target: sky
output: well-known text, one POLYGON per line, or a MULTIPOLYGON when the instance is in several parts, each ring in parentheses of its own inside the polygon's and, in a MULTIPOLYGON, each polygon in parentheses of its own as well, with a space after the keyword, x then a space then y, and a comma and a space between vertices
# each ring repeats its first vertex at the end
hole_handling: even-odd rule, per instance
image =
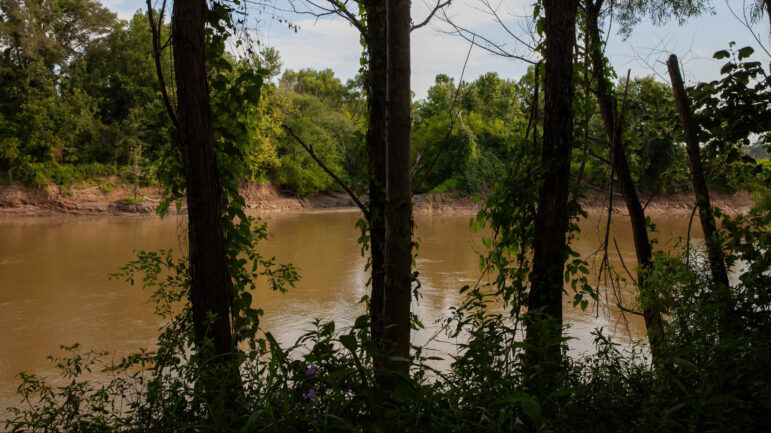
MULTIPOLYGON (((683 25, 673 22, 657 27, 646 21, 636 26, 628 39, 624 41, 615 28, 610 28, 606 53, 619 76, 625 75, 628 68, 633 76, 657 75, 661 81, 667 78, 665 60, 672 53, 677 54, 683 64, 685 78, 689 82, 714 80, 719 77, 719 70, 724 62, 711 59, 714 52, 728 47, 728 42, 735 41, 738 47, 751 46, 756 49, 755 59, 767 64, 771 59, 748 29, 731 13, 731 9, 740 16, 744 0, 712 0, 715 13, 693 18, 683 25)), ((296 32, 278 20, 253 11, 248 22, 261 44, 274 47, 279 51, 285 68, 298 69, 302 68, 331 69, 344 81, 356 75, 362 50, 357 31, 343 19, 330 17, 319 19, 306 15, 281 14, 299 28, 296 32)), ((437 74, 444 73, 459 80, 470 43, 452 33, 452 26, 435 16, 431 23, 412 32, 412 88, 417 98, 423 98, 437 74)), ((454 22, 504 46, 515 53, 527 53, 526 49, 516 43, 483 7, 481 0, 454 0, 445 13, 454 22)), ((519 79, 528 66, 526 62, 494 55, 478 47, 473 47, 463 78, 467 82, 487 72, 497 72, 502 78, 519 79)), ((512 33, 518 36, 525 35, 533 0, 492 0, 501 19, 512 33)), ((102 0, 103 4, 125 19, 147 6, 144 0, 102 0)), ((414 22, 422 22, 436 0, 413 0, 412 13, 414 22)), ((769 26, 767 16, 751 30, 769 52, 769 26)))

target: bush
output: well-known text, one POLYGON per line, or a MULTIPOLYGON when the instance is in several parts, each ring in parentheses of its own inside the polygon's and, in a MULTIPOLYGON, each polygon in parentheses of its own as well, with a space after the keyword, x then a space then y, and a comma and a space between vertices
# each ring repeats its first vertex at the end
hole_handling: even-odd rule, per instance
POLYGON ((37 163, 31 162, 27 159, 23 159, 13 166, 9 171, 9 178, 14 182, 27 186, 38 188, 51 184, 67 187, 74 183, 89 181, 97 177, 113 175, 120 173, 117 165, 95 163, 85 164, 60 164, 53 162, 37 163))

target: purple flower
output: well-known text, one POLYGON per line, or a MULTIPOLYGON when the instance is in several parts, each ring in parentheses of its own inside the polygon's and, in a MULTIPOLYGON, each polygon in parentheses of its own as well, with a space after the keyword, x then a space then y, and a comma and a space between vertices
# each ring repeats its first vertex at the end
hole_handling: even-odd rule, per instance
POLYGON ((480 418, 481 421, 488 423, 491 421, 489 417, 484 413, 483 412, 480 418))
POLYGON ((306 375, 312 375, 316 372, 317 368, 318 367, 314 364, 311 364, 310 366, 305 372, 306 375))
POLYGON ((524 425, 524 422, 517 416, 515 420, 515 424, 520 425, 524 425))
POLYGON ((546 423, 543 423, 541 427, 541 429, 545 429, 549 427, 548 426, 546 423))
POLYGON ((502 414, 505 413, 505 409, 503 408, 501 408, 499 412, 502 414))
POLYGON ((308 400, 312 400, 315 396, 315 391, 314 389, 310 389, 307 394, 306 393, 303 397, 308 400))

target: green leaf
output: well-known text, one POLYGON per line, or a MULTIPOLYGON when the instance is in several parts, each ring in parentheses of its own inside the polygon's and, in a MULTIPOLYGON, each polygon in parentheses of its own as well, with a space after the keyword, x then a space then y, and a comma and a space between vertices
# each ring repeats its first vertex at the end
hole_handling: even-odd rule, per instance
POLYGON ((751 47, 747 46, 742 48, 738 51, 738 59, 741 60, 750 56, 754 53, 754 49, 751 47))

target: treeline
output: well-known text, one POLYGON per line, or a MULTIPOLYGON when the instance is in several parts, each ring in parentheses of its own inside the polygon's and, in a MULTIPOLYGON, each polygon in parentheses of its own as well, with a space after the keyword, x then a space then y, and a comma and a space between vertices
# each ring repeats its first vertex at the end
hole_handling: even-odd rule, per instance
MULTIPOLYGON (((39 187, 51 183, 64 185, 112 174, 145 184, 163 183, 165 167, 176 157, 168 133, 172 127, 160 99, 152 52, 152 38, 146 14, 138 11, 130 21, 122 20, 96 2, 81 0, 63 5, 54 2, 32 1, 22 8, 12 1, 1 5, 5 19, 0 30, 2 87, 0 97, 0 169, 8 181, 39 187)), ((359 192, 366 190, 365 135, 368 110, 361 76, 344 83, 329 70, 282 70, 280 55, 275 49, 264 48, 247 56, 228 57, 234 68, 245 67, 260 71, 268 82, 257 105, 249 106, 248 181, 273 183, 294 194, 305 196, 340 187, 281 125, 286 124, 323 157, 322 164, 359 192)), ((439 74, 425 99, 413 102, 413 118, 411 163, 418 192, 451 191, 466 195, 487 194, 523 146, 538 146, 538 135, 530 129, 535 71, 533 66, 520 80, 501 79, 496 73, 487 73, 471 82, 456 83, 447 75, 439 74)), ((617 84, 627 90, 623 129, 633 181, 645 193, 689 191, 690 187, 684 147, 669 86, 648 76, 617 84)), ((582 159, 574 162, 570 173, 592 189, 606 188, 608 148, 602 144, 603 131, 600 113, 588 98, 578 98, 589 102, 580 108, 583 132, 577 135, 578 147, 583 149, 582 159)), ((712 186, 732 191, 750 186, 754 179, 743 166, 710 157, 708 174, 712 186)), ((161 69, 171 76, 171 57, 160 58, 161 69)), ((767 156, 759 144, 749 149, 752 156, 767 156)), ((543 117, 543 96, 539 97, 537 109, 543 117)))

